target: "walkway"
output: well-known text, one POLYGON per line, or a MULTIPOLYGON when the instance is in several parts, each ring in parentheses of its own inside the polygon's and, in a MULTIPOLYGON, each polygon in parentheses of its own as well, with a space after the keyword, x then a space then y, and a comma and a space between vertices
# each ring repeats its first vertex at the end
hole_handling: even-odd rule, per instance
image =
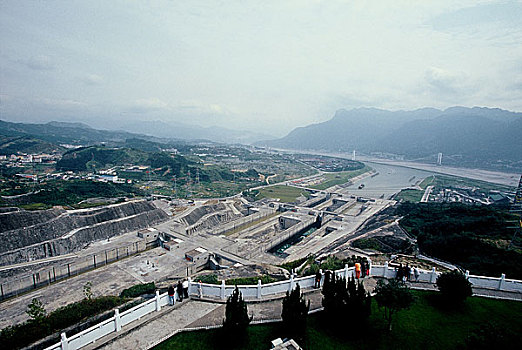
MULTIPOLYGON (((192 299, 172 306, 166 306, 160 312, 141 319, 135 324, 131 324, 116 335, 115 333, 101 339, 95 343, 83 348, 87 350, 101 349, 108 350, 133 349, 149 349, 174 335, 183 329, 206 328, 213 328, 222 325, 225 312, 225 304, 192 299)), ((248 303, 248 313, 253 316, 253 323, 281 320, 282 305, 281 298, 258 303, 248 303)), ((310 301, 310 310, 320 309, 322 296, 319 289, 305 294, 305 298, 310 301)))

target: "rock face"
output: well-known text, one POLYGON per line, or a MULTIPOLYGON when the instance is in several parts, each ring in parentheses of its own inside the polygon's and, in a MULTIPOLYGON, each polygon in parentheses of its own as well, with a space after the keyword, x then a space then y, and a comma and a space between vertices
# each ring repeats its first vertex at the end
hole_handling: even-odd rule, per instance
POLYGON ((145 201, 134 201, 93 209, 86 209, 69 211, 55 208, 43 211, 27 211, 23 210, 0 212, 0 265, 12 264, 37 259, 65 254, 76 251, 94 241, 147 227, 159 223, 168 219, 168 215, 152 203, 145 201))

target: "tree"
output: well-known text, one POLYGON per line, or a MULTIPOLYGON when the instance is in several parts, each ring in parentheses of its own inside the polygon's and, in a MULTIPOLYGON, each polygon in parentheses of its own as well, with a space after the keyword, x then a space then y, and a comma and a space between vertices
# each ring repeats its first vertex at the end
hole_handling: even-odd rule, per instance
POLYGON ((370 294, 366 292, 361 281, 356 282, 354 278, 348 279, 348 281, 341 277, 335 277, 333 273, 327 271, 325 278, 322 291, 323 297, 322 303, 327 319, 332 326, 339 327, 346 326, 346 322, 353 326, 362 326, 368 319, 371 312, 371 298, 370 294), (350 315, 347 319, 346 315, 350 315))
POLYGON ((467 297, 472 295, 472 291, 471 284, 464 274, 457 270, 452 271, 443 273, 437 279, 436 283, 438 288, 447 302, 449 302, 452 304, 459 304, 463 302, 467 297))
POLYGON ((413 296, 407 286, 402 281, 391 279, 387 283, 383 280, 379 280, 374 291, 376 300, 379 306, 384 308, 384 317, 388 322, 388 328, 390 332, 392 328, 392 320, 394 315, 400 310, 408 308, 413 302, 413 296))
POLYGON ((93 295, 92 288, 92 284, 89 280, 83 287, 83 291, 84 295, 87 300, 91 300, 93 295))
POLYGON ((242 295, 237 286, 236 287, 231 296, 227 299, 226 306, 225 315, 225 319, 223 323, 223 328, 227 334, 232 334, 235 336, 244 336, 246 333, 246 329, 253 318, 248 316, 247 306, 245 302, 242 297, 242 295))
POLYGON ((306 328, 306 324, 308 313, 310 306, 310 300, 307 304, 301 293, 299 284, 290 292, 287 292, 282 302, 282 315, 283 324, 288 331, 292 334, 303 334, 306 328))
POLYGON ((46 319, 47 315, 47 313, 40 300, 36 298, 33 298, 26 311, 26 313, 31 317, 32 321, 40 324, 46 319))

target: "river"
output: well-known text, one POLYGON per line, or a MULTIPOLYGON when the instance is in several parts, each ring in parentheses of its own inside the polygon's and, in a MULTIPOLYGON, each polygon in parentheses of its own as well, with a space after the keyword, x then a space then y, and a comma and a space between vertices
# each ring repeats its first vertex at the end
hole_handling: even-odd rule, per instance
POLYGON ((433 172, 389 165, 377 164, 379 163, 364 162, 378 172, 378 175, 372 177, 368 177, 357 181, 351 186, 346 188, 346 192, 362 196, 377 198, 383 196, 383 198, 388 199, 394 194, 405 188, 412 187, 419 184, 425 178, 434 174, 433 172), (364 184, 363 188, 359 190, 360 184, 364 184))

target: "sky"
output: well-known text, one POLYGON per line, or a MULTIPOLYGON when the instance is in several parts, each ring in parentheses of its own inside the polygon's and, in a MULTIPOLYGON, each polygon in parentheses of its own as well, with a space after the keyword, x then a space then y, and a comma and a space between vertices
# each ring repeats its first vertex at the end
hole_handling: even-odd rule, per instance
POLYGON ((39 122, 52 120, 87 121, 93 127, 110 124, 117 128, 118 122, 126 120, 155 120, 256 131, 282 137, 294 128, 330 119, 339 108, 373 107, 394 110, 410 110, 424 107, 483 106, 522 112, 522 1, 401 1, 271 0, 261 1, 126 1, 46 1, 0 0, 0 120, 39 122))

